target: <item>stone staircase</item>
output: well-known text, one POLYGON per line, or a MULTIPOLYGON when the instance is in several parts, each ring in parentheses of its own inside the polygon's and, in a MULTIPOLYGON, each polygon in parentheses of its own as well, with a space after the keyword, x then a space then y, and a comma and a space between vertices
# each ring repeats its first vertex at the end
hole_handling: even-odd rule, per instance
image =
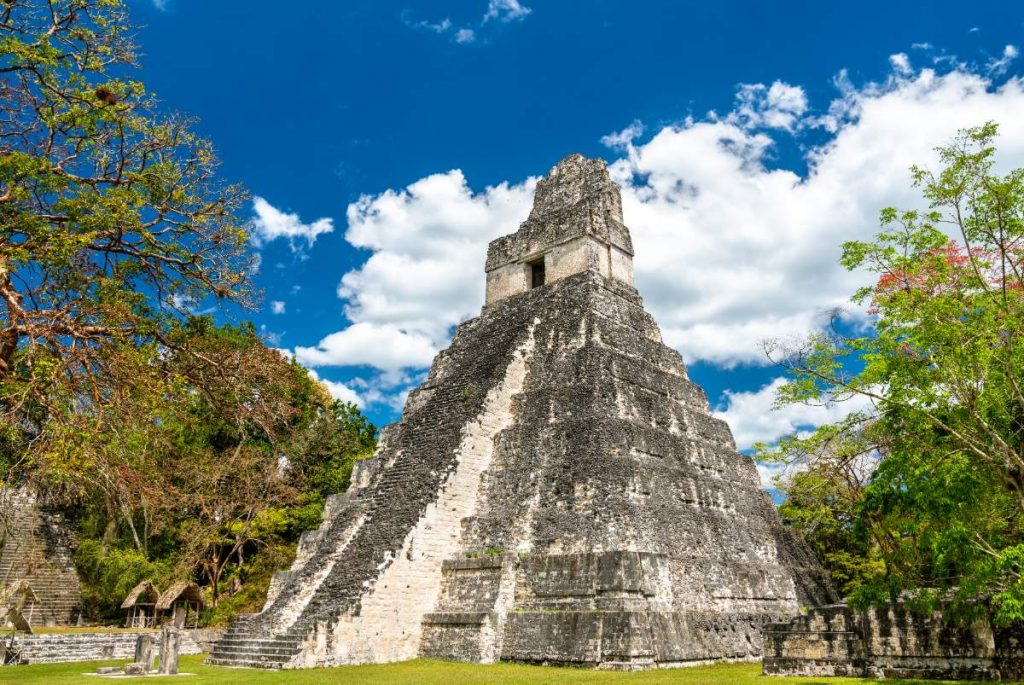
MULTIPOLYGON (((301 652, 301 646, 313 629, 318 620, 337 619, 338 609, 331 606, 319 606, 314 602, 305 606, 297 619, 283 632, 277 633, 272 626, 275 615, 285 610, 287 596, 279 602, 270 601, 264 613, 238 617, 214 647, 206 661, 208 664, 232 667, 283 669, 301 652)), ((315 555, 317 549, 328 549, 340 546, 347 531, 344 526, 331 526, 332 521, 350 499, 343 495, 336 495, 329 500, 324 513, 324 521, 319 529, 304 534, 297 555, 297 565, 285 574, 293 576, 302 572, 315 573, 328 555, 315 555)), ((387 506, 400 480, 406 478, 409 464, 401 463, 391 467, 376 488, 356 488, 351 494, 352 504, 365 512, 368 519, 377 511, 387 506)))
POLYGON ((256 614, 237 618, 225 635, 218 641, 206 662, 210 664, 223 666, 274 669, 281 669, 299 653, 307 631, 297 626, 282 634, 266 637, 267 633, 254 620, 256 614))
POLYGON ((33 625, 68 625, 76 620, 80 606, 80 589, 77 574, 71 557, 74 541, 71 533, 60 514, 40 507, 34 496, 26 491, 0 490, 0 507, 3 515, 2 528, 2 550, 0 554, 0 585, 10 587, 22 579, 29 583, 39 599, 39 603, 25 609, 25 613, 33 625))

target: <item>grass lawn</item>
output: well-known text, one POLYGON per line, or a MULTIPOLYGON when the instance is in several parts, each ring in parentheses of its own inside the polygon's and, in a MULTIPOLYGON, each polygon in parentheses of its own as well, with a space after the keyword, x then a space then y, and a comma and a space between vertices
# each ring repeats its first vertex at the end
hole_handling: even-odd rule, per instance
MULTIPOLYGON (((300 685, 352 684, 423 685, 504 684, 518 683, 543 685, 559 683, 638 685, 669 683, 681 685, 848 685, 856 683, 879 683, 877 680, 806 678, 770 678, 760 675, 760 663, 727 664, 633 673, 606 672, 581 669, 505 664, 479 665, 429 660, 418 660, 393 664, 285 671, 267 671, 206 666, 202 662, 203 656, 183 656, 180 663, 181 671, 198 674, 191 677, 146 678, 146 682, 155 681, 188 685, 203 683, 258 685, 265 683, 300 685)), ((101 665, 126 663, 122 661, 0 667, 0 681, 28 685, 53 685, 79 683, 98 685, 108 682, 125 682, 81 675, 101 665)), ((904 685, 936 685, 935 681, 899 681, 904 685)))

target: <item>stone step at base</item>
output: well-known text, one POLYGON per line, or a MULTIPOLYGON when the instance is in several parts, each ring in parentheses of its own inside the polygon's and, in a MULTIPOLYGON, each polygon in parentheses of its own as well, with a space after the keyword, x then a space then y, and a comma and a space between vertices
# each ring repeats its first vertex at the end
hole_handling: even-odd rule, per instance
POLYGON ((211 656, 206 659, 207 664, 227 667, 242 668, 257 668, 279 670, 283 668, 285 662, 273 662, 265 661, 263 662, 246 659, 235 659, 215 657, 211 656))

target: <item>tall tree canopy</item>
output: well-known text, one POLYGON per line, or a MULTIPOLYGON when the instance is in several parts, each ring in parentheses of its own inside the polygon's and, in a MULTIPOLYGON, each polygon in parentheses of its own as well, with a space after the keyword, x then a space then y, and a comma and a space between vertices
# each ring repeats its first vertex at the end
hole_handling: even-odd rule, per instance
POLYGON ((0 5, 0 405, 9 440, 28 430, 35 455, 70 458, 63 445, 67 426, 95 428, 103 409, 124 384, 153 382, 162 349, 188 350, 176 332, 189 308, 210 297, 245 303, 250 296, 246 229, 235 213, 245 196, 241 188, 218 181, 212 145, 191 133, 187 117, 160 114, 142 83, 124 78, 136 64, 130 29, 122 0, 4 0, 0 5))
POLYGON ((825 557, 847 549, 829 562, 858 601, 886 599, 904 592, 926 604, 952 597, 954 607, 968 615, 989 603, 1000 621, 1024 618, 1024 351, 1024 169, 1001 176, 994 173, 996 124, 964 130, 940 151, 941 169, 912 168, 912 178, 930 208, 926 211, 886 209, 881 212, 883 228, 874 241, 845 243, 842 264, 878 274, 875 284, 856 293, 855 300, 868 305, 873 330, 864 335, 844 335, 840 326, 810 337, 802 347, 773 349, 791 373, 792 380, 780 390, 779 403, 841 401, 857 395, 870 398, 872 407, 812 433, 783 440, 778 450, 762 450, 763 456, 801 464, 806 469, 784 484, 791 500, 782 508, 789 518, 803 527, 825 557))
POLYGON ((73 507, 82 540, 77 555, 88 604, 99 614, 116 607, 127 588, 145 577, 193 577, 207 585, 215 605, 229 580, 234 593, 245 580, 254 580, 237 607, 252 610, 275 567, 286 563, 300 532, 316 524, 326 496, 346 488, 354 460, 373 451, 377 431, 354 407, 336 402, 301 368, 261 342, 250 324, 222 325, 192 312, 219 301, 240 310, 256 300, 249 280, 255 260, 248 248, 247 222, 237 215, 246 192, 218 179, 212 145, 191 132, 189 118, 163 112, 135 74, 135 50, 123 0, 0 0, 0 484, 27 483, 73 507))

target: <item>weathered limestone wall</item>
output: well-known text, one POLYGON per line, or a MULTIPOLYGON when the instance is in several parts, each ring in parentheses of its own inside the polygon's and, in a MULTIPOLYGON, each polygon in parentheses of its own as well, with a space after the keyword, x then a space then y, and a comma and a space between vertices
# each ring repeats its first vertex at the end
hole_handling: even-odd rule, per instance
POLYGON ((23 580, 29 583, 39 599, 39 603, 26 610, 33 625, 67 625, 77 620, 80 604, 80 587, 72 556, 74 541, 71 531, 59 513, 40 505, 34 494, 25 489, 0 489, 0 588, 11 587, 23 580))
POLYGON ((378 578, 372 590, 362 599, 359 614, 344 615, 332 626, 327 622, 319 623, 315 632, 307 638, 301 664, 306 666, 391 661, 415 658, 419 653, 423 616, 432 609, 440 590, 442 562, 458 554, 462 519, 473 514, 479 497, 481 477, 491 464, 496 436, 513 422, 512 403, 523 387, 534 342, 531 335, 515 352, 502 381, 488 392, 479 417, 464 428, 455 468, 443 485, 437 501, 429 504, 395 558, 378 578))
POLYGON ((796 614, 800 605, 832 601, 827 579, 807 550, 788 535, 762 490, 752 461, 736 453, 728 427, 710 415, 705 395, 688 379, 679 354, 661 344, 659 331, 631 287, 586 271, 525 295, 542 321, 534 328, 538 346, 515 425, 502 435, 494 461, 501 466, 485 474, 485 500, 463 524, 463 559, 452 558, 444 567, 445 581, 436 610, 427 616, 422 652, 431 656, 485 661, 495 658, 589 664, 612 668, 633 668, 729 658, 754 658, 760 654, 763 625, 796 614))
POLYGON ((766 627, 763 672, 768 675, 801 676, 831 676, 948 679, 999 679, 1018 680, 1024 678, 1024 624, 999 628, 982 621, 965 628, 944 623, 940 611, 930 615, 915 614, 900 603, 885 608, 855 611, 844 605, 832 605, 815 609, 784 624, 773 624, 766 627))
MULTIPOLYGON (((159 632, 113 632, 46 634, 16 637, 16 643, 22 650, 22 656, 26 663, 31 664, 105 660, 114 659, 133 659, 135 652, 136 639, 141 635, 146 634, 159 638, 159 632)), ((202 650, 189 634, 192 631, 182 631, 181 654, 200 654, 202 650)))

